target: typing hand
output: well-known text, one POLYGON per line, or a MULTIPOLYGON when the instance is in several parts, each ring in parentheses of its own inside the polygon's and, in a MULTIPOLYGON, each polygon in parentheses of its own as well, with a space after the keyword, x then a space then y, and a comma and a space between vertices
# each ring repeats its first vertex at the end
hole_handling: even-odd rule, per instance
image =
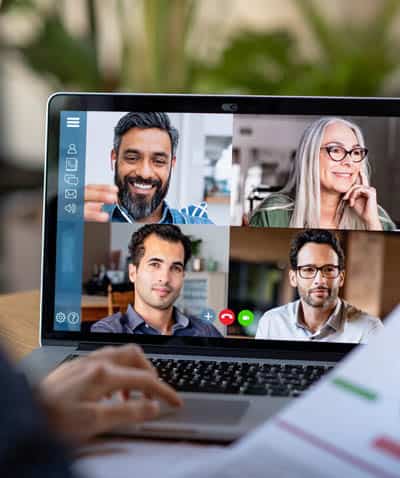
POLYGON ((114 185, 96 185, 87 185, 85 188, 85 194, 84 217, 85 221, 105 222, 109 222, 109 214, 101 210, 104 204, 116 204, 118 199, 117 195, 118 193, 118 188, 114 185))
POLYGON ((117 347, 106 347, 81 358, 65 363, 48 375, 40 385, 40 398, 47 411, 50 425, 65 439, 73 444, 79 444, 96 435, 109 431, 118 426, 142 422, 157 417, 160 410, 159 400, 163 400, 168 404, 178 408, 183 402, 172 388, 159 380, 156 370, 145 357, 139 346, 131 345, 117 347), (141 392, 141 397, 133 400, 128 397, 132 391, 141 392), (117 392, 120 396, 120 400, 104 400, 117 392))

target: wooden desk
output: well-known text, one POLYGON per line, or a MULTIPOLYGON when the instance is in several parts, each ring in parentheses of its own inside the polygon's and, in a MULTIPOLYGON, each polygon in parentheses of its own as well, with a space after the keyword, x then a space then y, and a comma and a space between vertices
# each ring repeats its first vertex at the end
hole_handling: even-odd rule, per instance
POLYGON ((0 335, 1 345, 5 347, 11 357, 16 361, 26 355, 39 346, 39 321, 40 315, 39 311, 40 305, 40 298, 39 291, 24 292, 4 295, 0 295, 0 335))

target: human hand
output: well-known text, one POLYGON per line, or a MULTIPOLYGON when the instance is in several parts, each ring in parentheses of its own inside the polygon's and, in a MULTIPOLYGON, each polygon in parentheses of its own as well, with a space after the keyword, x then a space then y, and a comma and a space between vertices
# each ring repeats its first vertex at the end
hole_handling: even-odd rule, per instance
POLYGON ((366 176, 361 170, 360 173, 361 183, 353 185, 346 193, 343 198, 348 204, 360 217, 364 222, 369 230, 382 230, 382 226, 379 218, 377 200, 376 189, 368 184, 366 176))
POLYGON ((85 186, 84 195, 85 204, 84 205, 84 217, 85 221, 105 222, 109 222, 109 214, 101 210, 104 204, 116 204, 118 200, 118 187, 114 185, 99 185, 95 184, 85 186))
POLYGON ((86 356, 61 365, 44 379, 39 388, 39 397, 47 413, 50 425, 66 440, 75 445, 83 442, 96 435, 130 423, 138 423, 155 418, 159 412, 159 399, 163 400, 174 407, 182 406, 182 400, 172 388, 159 380, 156 370, 145 357, 140 347, 130 344, 118 347, 105 347, 86 356), (130 391, 142 392, 142 396, 136 399, 129 399, 130 391), (102 400, 116 393, 120 394, 118 400, 102 400))

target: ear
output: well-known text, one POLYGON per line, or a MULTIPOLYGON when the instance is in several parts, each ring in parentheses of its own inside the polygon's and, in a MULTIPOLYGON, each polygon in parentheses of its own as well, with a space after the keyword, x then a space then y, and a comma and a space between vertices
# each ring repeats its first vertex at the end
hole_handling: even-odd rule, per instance
POLYGON ((290 285, 293 287, 297 287, 297 275, 295 270, 291 269, 289 271, 289 277, 290 285))
POLYGON ((175 155, 172 159, 171 163, 171 167, 174 168, 176 164, 176 157, 175 155))
POLYGON ((113 149, 111 150, 110 159, 110 163, 111 169, 114 173, 115 168, 115 164, 117 159, 117 154, 115 150, 113 149))
POLYGON ((340 272, 340 276, 339 287, 342 287, 344 283, 345 276, 345 272, 344 270, 340 272))
POLYGON ((137 268, 135 264, 130 263, 128 267, 129 273, 129 278, 132 283, 135 283, 136 277, 137 268))

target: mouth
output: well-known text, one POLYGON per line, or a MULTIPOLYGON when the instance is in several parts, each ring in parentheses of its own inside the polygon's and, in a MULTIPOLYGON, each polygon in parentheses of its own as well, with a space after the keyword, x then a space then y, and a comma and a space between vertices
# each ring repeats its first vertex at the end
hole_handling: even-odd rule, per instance
POLYGON ((145 195, 150 194, 155 187, 156 187, 155 184, 144 183, 139 181, 132 180, 128 180, 129 186, 132 192, 136 194, 140 194, 145 195))
POLYGON ((160 297, 165 297, 171 293, 171 289, 164 287, 153 287, 153 289, 152 290, 157 293, 160 297))
POLYGON ((333 175, 339 179, 344 179, 349 180, 347 179, 352 179, 353 175, 353 173, 347 172, 332 172, 333 175))
POLYGON ((329 293, 329 289, 325 288, 315 288, 310 291, 311 294, 321 295, 325 295, 329 293))

